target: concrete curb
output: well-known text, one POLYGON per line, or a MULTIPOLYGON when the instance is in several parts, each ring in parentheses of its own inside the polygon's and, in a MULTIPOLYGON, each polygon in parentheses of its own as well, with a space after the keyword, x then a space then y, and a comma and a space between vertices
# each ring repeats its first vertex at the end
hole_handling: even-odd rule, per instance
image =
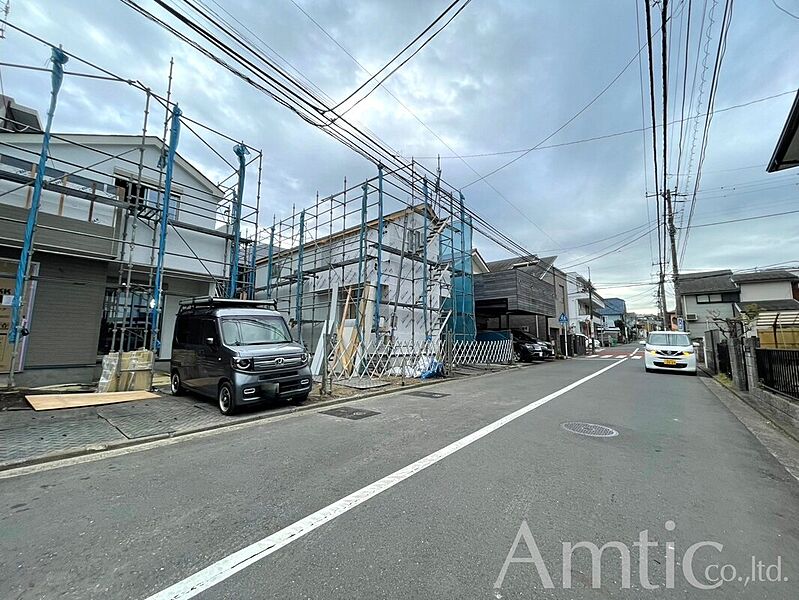
POLYGON ((363 394, 316 402, 306 405, 292 406, 250 416, 234 419, 227 423, 221 423, 190 429, 103 444, 94 444, 65 451, 42 455, 29 459, 0 463, 0 473, 20 468, 88 455, 141 445, 166 439, 172 439, 202 432, 218 430, 259 421, 267 421, 288 415, 351 402, 392 394, 400 394, 408 390, 454 382, 462 379, 484 377, 504 373, 520 368, 527 368, 533 365, 519 365, 509 368, 502 368, 484 373, 464 375, 433 381, 427 381, 404 385, 398 388, 380 389, 363 394))

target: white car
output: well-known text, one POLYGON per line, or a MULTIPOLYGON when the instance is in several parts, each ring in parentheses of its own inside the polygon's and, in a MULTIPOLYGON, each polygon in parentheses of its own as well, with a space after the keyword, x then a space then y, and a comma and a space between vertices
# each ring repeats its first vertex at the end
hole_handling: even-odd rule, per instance
POLYGON ((697 363, 694 346, 686 333, 667 331, 655 331, 650 333, 645 345, 644 363, 646 372, 671 370, 685 372, 695 375, 697 374, 697 363))

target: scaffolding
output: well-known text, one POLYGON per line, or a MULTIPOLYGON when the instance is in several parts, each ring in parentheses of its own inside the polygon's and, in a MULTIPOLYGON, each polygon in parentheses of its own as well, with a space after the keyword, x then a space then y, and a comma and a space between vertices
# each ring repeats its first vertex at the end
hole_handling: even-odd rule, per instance
MULTIPOLYGON (((122 78, 69 54, 89 70, 64 72, 64 79, 88 96, 102 97, 98 88, 111 85, 126 89, 115 96, 118 103, 139 102, 144 105, 140 130, 107 135, 52 133, 48 150, 39 131, 24 132, 25 124, 6 115, 0 147, 0 205, 12 208, 0 212, 0 227, 9 232, 29 224, 21 242, 33 251, 99 259, 113 266, 109 268, 100 339, 101 353, 150 348, 158 355, 163 334, 164 294, 180 296, 180 290, 167 290, 165 278, 190 282, 208 282, 203 294, 253 299, 255 292, 263 152, 182 113, 172 98, 172 62, 165 97, 140 83, 122 78), (158 112, 163 114, 163 128, 160 137, 150 132, 158 112), (40 207, 31 201, 37 188, 42 201, 40 207), (183 175, 172 179, 177 164, 183 175), (50 240, 58 235, 58 247, 50 240), (191 163, 204 165, 201 171, 191 163)), ((30 282, 40 277, 28 269, 14 291, 23 319, 18 329, 25 332, 30 326, 23 308, 29 302, 30 282)), ((49 70, 34 66, 5 65, 41 73, 43 80, 49 70)), ((21 360, 10 369, 9 384, 21 366, 21 360)), ((58 131, 58 113, 54 114, 54 131, 58 131)), ((15 346, 25 338, 11 339, 15 346)))
POLYGON ((387 172, 379 165, 377 175, 359 184, 349 185, 345 177, 343 189, 300 209, 293 207, 289 214, 258 235, 269 242, 258 246, 256 265, 256 296, 276 300, 279 311, 291 316, 290 324, 294 337, 304 343, 313 356, 314 375, 321 378, 325 372, 336 379, 377 378, 388 376, 417 377, 445 358, 445 340, 473 340, 475 336, 471 253, 472 229, 470 220, 465 214, 462 195, 456 204, 452 191, 445 192, 414 164, 409 172, 387 172))

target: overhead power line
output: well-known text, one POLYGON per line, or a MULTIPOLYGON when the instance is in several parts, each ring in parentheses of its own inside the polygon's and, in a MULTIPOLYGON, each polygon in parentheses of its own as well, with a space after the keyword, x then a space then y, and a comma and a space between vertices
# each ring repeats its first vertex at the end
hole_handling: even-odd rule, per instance
MULTIPOLYGON (((346 97, 332 108, 331 112, 335 111, 345 104, 373 81, 377 78, 377 76, 387 68, 418 41, 453 9, 461 0, 455 0, 426 28, 399 52, 374 74, 346 97)), ((430 42, 458 16, 472 0, 466 0, 456 12, 438 29, 428 38, 422 42, 420 46, 384 77, 379 80, 371 90, 361 97, 340 114, 341 117, 351 110, 366 98, 386 81, 390 77, 426 46, 430 42)))
MULTIPOLYGON (((382 89, 422 126, 453 154, 452 158, 457 158, 472 172, 478 177, 482 177, 481 173, 474 168, 465 158, 457 153, 454 148, 425 122, 393 92, 383 84, 382 89)), ((294 0, 290 1, 329 39, 340 49, 363 71, 368 75, 373 75, 356 57, 333 36, 315 19, 294 0)), ((560 248, 560 244, 549 233, 530 218, 528 211, 524 211, 511 201, 489 181, 484 180, 485 184, 505 202, 547 238, 560 248)), ((427 159, 438 159, 438 156, 431 156, 427 159)))

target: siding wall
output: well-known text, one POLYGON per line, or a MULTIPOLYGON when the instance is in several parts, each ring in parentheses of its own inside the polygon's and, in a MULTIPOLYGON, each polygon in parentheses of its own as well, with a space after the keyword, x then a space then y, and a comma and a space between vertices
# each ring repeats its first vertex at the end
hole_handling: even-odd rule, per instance
POLYGON ((40 263, 39 279, 37 283, 29 336, 25 367, 37 367, 95 365, 107 274, 107 263, 56 255, 37 253, 33 260, 40 263))

